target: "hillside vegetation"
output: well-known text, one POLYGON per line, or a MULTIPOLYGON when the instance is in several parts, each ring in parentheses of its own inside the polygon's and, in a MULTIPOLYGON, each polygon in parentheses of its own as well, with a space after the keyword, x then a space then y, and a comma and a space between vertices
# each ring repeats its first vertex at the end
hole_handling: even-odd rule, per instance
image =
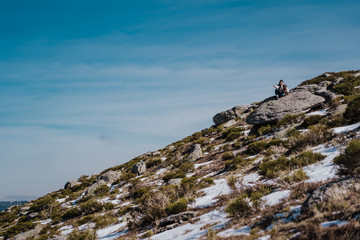
POLYGON ((360 70, 334 73, 326 73, 304 82, 291 91, 288 97, 277 100, 269 99, 246 106, 238 106, 217 114, 214 118, 214 125, 156 151, 143 154, 123 164, 105 170, 95 176, 83 176, 66 184, 64 188, 22 205, 11 207, 0 213, 0 236, 5 239, 202 239, 360 239, 360 157, 360 70), (269 121, 266 106, 271 106, 273 114, 269 121), (314 102, 304 98, 310 94, 314 102), (300 98, 292 104, 284 103, 300 98), (282 102, 287 106, 277 107, 282 102), (297 104, 296 112, 291 108, 297 104))

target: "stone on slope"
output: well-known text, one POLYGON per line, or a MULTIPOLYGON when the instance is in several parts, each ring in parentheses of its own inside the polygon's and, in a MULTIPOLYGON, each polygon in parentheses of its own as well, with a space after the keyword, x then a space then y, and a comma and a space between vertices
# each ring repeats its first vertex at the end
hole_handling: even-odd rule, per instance
POLYGON ((315 95, 307 91, 298 91, 291 93, 287 96, 281 98, 277 100, 270 100, 261 104, 257 109, 250 114, 246 120, 247 123, 250 124, 262 125, 270 123, 275 123, 282 118, 287 114, 297 114, 320 104, 326 100, 323 97, 315 95))
POLYGON ((92 195, 95 191, 95 190, 103 185, 106 185, 106 182, 104 180, 100 180, 98 181, 97 181, 90 186, 87 190, 85 194, 87 196, 92 195))
POLYGON ((200 158, 203 157, 203 153, 201 147, 201 145, 199 144, 195 144, 192 148, 189 154, 186 158, 186 159, 190 161, 195 161, 200 158))
POLYGON ((145 173, 146 171, 146 163, 142 161, 134 165, 132 169, 132 173, 139 175, 141 175, 145 173))
POLYGON ((103 180, 107 183, 109 184, 113 184, 115 182, 120 178, 121 174, 121 172, 111 171, 109 171, 105 173, 98 177, 98 180, 103 180))
POLYGON ((321 89, 321 90, 315 92, 314 94, 325 98, 326 101, 328 102, 336 98, 337 96, 336 94, 330 91, 325 89, 321 89))
POLYGON ((216 125, 220 125, 229 121, 236 118, 240 118, 241 120, 245 120, 246 116, 247 118, 249 108, 251 108, 251 106, 244 105, 240 105, 227 110, 216 114, 213 118, 213 120, 216 125))
POLYGON ((81 184, 82 183, 76 180, 71 180, 69 181, 65 184, 64 189, 73 188, 73 187, 81 184))
POLYGON ((315 208, 320 209, 325 208, 327 204, 331 204, 331 201, 337 201, 340 199, 346 199, 355 192, 360 192, 360 179, 351 177, 348 177, 344 179, 337 180, 328 184, 324 185, 317 189, 312 193, 310 195, 304 203, 303 206, 302 211, 305 212, 311 211, 315 208))

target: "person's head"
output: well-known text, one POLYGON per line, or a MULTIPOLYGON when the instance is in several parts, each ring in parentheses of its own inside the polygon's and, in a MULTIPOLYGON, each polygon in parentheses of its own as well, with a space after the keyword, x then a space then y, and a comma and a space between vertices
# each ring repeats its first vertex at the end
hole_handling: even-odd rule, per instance
POLYGON ((279 82, 279 86, 283 86, 284 82, 283 84, 283 80, 280 80, 279 82))

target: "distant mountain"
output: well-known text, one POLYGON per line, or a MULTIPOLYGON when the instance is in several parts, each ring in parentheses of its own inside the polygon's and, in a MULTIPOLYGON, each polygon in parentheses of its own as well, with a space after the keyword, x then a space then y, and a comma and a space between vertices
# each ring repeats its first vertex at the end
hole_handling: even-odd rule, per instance
POLYGON ((360 239, 360 70, 323 74, 302 83, 289 91, 288 95, 278 98, 274 96, 247 106, 237 106, 214 115, 214 125, 156 151, 145 153, 121 165, 112 167, 92 176, 82 176, 76 180, 68 181, 63 188, 18 207, 12 207, 10 212, 0 212, 0 239, 94 240, 137 239, 168 240, 207 239, 211 240, 240 239, 262 240, 279 239, 303 240, 308 239, 340 239, 345 240, 360 239))
POLYGON ((1 201, 0 204, 0 211, 2 211, 6 209, 11 206, 16 205, 21 205, 27 202, 25 201, 16 201, 12 202, 6 201, 1 201))

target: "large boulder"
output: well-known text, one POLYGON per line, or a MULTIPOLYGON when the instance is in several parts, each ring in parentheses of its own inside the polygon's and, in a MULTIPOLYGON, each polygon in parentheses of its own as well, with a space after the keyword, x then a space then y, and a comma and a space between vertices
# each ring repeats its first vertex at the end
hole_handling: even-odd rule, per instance
POLYGON ((146 163, 142 161, 134 165, 132 169, 132 173, 139 175, 141 175, 145 173, 146 171, 146 163))
POLYGON ((115 182, 120 178, 121 174, 121 172, 111 171, 109 171, 105 173, 98 177, 98 180, 103 180, 107 183, 109 184, 113 184, 115 182))
POLYGON ((190 152, 186 158, 187 160, 191 161, 195 161, 200 158, 203 157, 203 153, 201 147, 201 145, 199 144, 195 144, 192 148, 190 152))
POLYGON ((244 105, 240 105, 227 110, 216 114, 213 118, 213 120, 216 125, 220 125, 229 121, 236 118, 243 120, 248 116, 249 108, 251 108, 251 106, 244 105))
POLYGON ((317 106, 325 101, 323 97, 313 94, 308 91, 295 91, 287 96, 281 98, 277 100, 271 100, 264 102, 254 111, 250 114, 246 120, 247 123, 250 124, 262 125, 270 123, 275 123, 282 118, 287 114, 296 114, 304 111, 313 107, 317 106))
POLYGON ((103 185, 107 185, 105 181, 104 180, 101 180, 97 181, 90 186, 87 190, 85 194, 87 196, 92 196, 90 195, 94 194, 95 190, 103 185))
POLYGON ((312 192, 304 203, 302 209, 303 212, 311 211, 316 208, 316 209, 321 210, 327 208, 327 206, 337 201, 341 200, 349 199, 350 196, 357 192, 360 192, 360 179, 352 177, 345 177, 347 178, 340 179, 325 185, 324 185, 312 192))
POLYGON ((69 181, 65 184, 64 189, 67 189, 72 188, 76 186, 81 184, 82 183, 76 180, 71 180, 69 181))

